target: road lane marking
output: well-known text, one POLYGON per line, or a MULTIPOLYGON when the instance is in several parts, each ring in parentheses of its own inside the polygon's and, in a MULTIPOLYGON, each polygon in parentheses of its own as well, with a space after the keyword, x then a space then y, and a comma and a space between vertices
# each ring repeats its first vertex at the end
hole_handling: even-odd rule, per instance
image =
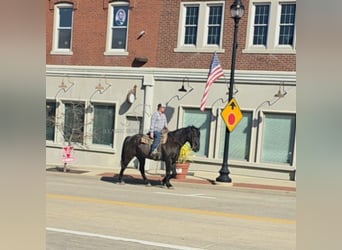
POLYGON ((55 228, 50 227, 46 227, 46 230, 52 232, 56 232, 60 233, 71 234, 80 236, 91 237, 113 240, 118 241, 123 241, 127 242, 138 243, 143 245, 147 245, 157 247, 161 247, 173 249, 184 250, 203 250, 199 248, 195 248, 184 246, 167 244, 163 243, 148 241, 135 239, 119 237, 106 235, 91 233, 84 232, 71 230, 55 228))
POLYGON ((218 199, 215 197, 211 196, 207 196, 203 194, 189 194, 173 193, 169 193, 159 192, 155 192, 153 193, 164 195, 178 196, 185 197, 193 197, 197 198, 212 199, 218 199))
POLYGON ((208 215, 222 217, 233 218, 245 220, 251 220, 255 221, 268 222, 280 224, 296 224, 296 220, 284 219, 266 217, 254 216, 250 215, 236 214, 224 212, 205 210, 186 208, 175 207, 160 205, 142 204, 144 203, 127 202, 123 201, 107 200, 94 198, 75 196, 58 194, 54 194, 48 193, 47 196, 49 198, 67 200, 83 202, 102 204, 123 206, 149 209, 169 211, 187 213, 204 215, 208 215))

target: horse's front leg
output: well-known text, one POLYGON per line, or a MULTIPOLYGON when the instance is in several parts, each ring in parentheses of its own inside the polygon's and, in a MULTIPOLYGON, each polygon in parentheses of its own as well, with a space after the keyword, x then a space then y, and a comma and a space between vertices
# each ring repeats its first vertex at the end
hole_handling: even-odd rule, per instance
POLYGON ((172 163, 171 166, 172 166, 171 173, 171 178, 176 178, 177 173, 176 168, 176 163, 172 163))
POLYGON ((166 159, 165 161, 166 169, 166 174, 162 181, 162 183, 164 186, 165 184, 167 188, 173 188, 173 186, 170 182, 171 176, 171 171, 172 163, 170 159, 166 159))
POLYGON ((145 158, 138 158, 139 162, 139 169, 142 177, 144 181, 144 184, 147 186, 151 186, 151 184, 148 180, 145 174, 145 160, 146 162, 145 158))

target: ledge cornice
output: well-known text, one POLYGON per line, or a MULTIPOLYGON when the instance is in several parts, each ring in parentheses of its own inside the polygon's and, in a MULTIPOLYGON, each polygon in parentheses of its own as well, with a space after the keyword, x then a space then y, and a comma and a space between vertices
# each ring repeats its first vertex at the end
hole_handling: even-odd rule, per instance
MULTIPOLYGON (((193 69, 143 68, 121 67, 93 66, 77 66, 55 65, 46 65, 46 76, 62 76, 77 77, 104 78, 118 78, 143 79, 145 75, 153 75, 156 82, 157 81, 181 81, 185 76, 192 82, 201 82, 206 81, 208 73, 208 69, 193 69)), ((286 85, 296 85, 296 72, 274 71, 257 71, 235 70, 235 82, 238 84, 279 84, 279 82, 283 83, 286 85)), ((229 80, 230 70, 224 70, 225 76, 216 82, 220 83, 225 83, 229 80)))

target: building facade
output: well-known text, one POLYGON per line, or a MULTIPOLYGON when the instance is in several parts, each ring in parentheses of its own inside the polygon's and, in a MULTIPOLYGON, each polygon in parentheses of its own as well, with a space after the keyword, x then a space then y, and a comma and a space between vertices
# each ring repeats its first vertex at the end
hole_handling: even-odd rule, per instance
MULTIPOLYGON (((208 171, 219 172, 224 149, 225 125, 220 114, 227 104, 233 42, 234 22, 230 15, 230 7, 233 1, 201 1, 161 0, 139 1, 77 0, 63 1, 49 0, 46 5, 46 94, 47 118, 46 141, 47 164, 61 165, 62 146, 72 144, 75 148, 75 165, 111 168, 119 167, 122 142, 127 135, 148 132, 151 116, 160 101, 167 104, 166 114, 170 130, 193 124, 201 129, 201 148, 190 168, 208 171), (226 75, 213 84, 209 92, 206 108, 204 112, 199 109, 206 82, 211 61, 215 52, 226 75)), ((287 179, 292 178, 296 167, 296 40, 295 29, 296 1, 256 0, 244 2, 245 12, 239 23, 239 29, 234 90, 234 94, 244 117, 230 136, 229 163, 231 173, 274 176, 287 179)), ((162 163, 150 161, 149 168, 163 168, 162 163)))

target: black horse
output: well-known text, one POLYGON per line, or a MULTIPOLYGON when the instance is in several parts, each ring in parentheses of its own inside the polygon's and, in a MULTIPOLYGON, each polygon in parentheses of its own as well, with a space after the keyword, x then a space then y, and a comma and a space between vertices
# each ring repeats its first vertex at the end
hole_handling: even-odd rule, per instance
MULTIPOLYGON (((164 161, 166 166, 166 174, 161 183, 169 188, 172 187, 170 182, 170 178, 176 176, 176 169, 175 165, 180 153, 180 148, 187 142, 189 142, 193 151, 198 152, 200 148, 200 133, 199 129, 193 126, 188 127, 169 132, 166 143, 161 145, 161 155, 160 160, 164 161)), ((119 182, 123 184, 123 174, 128 164, 133 158, 133 157, 137 157, 139 164, 139 169, 141 173, 143 179, 146 185, 150 185, 150 184, 145 175, 145 162, 146 158, 152 159, 149 154, 150 149, 150 145, 142 143, 141 140, 144 134, 138 134, 126 137, 123 143, 121 157, 121 170, 119 176, 119 182)))

